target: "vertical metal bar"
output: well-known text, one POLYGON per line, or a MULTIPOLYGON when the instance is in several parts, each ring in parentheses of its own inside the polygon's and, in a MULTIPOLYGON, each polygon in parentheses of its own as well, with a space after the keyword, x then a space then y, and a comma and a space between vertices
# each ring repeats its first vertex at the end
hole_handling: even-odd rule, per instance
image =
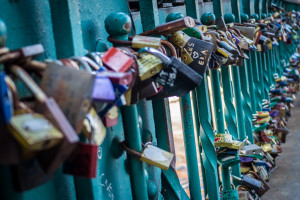
POLYGON ((268 100, 269 100, 269 89, 270 85, 269 81, 268 66, 269 64, 267 58, 267 53, 265 53, 262 55, 263 69, 263 78, 264 94, 265 95, 264 98, 268 100))
POLYGON ((217 157, 214 145, 214 134, 211 122, 212 122, 209 96, 207 78, 205 74, 202 82, 196 89, 196 93, 198 109, 199 116, 201 127, 200 134, 200 138, 203 150, 202 154, 203 158, 203 162, 205 169, 205 173, 207 189, 208 199, 220 200, 219 189, 218 173, 217 164, 217 157))
MULTIPOLYGON (((214 109, 216 125, 216 129, 217 133, 225 133, 225 127, 223 109, 221 97, 220 86, 219 70, 217 69, 211 69, 210 71, 211 75, 212 87, 212 93, 214 105, 214 109)), ((231 185, 230 178, 229 169, 227 166, 226 168, 222 168, 222 179, 223 189, 226 190, 231 190, 231 185)))
POLYGON ((225 105, 224 109, 225 115, 225 120, 227 124, 227 128, 229 132, 235 139, 238 138, 237 125, 236 120, 236 116, 235 109, 233 103, 232 85, 231 84, 229 67, 226 67, 222 66, 221 69, 221 78, 223 87, 223 93, 225 105))
MULTIPOLYGON (((238 112, 241 116, 243 115, 243 111, 237 109, 243 109, 240 107, 236 108, 236 111, 233 104, 233 101, 232 88, 231 84, 229 67, 227 67, 221 66, 221 71, 222 77, 221 75, 223 87, 223 93, 225 105, 225 119, 227 124, 227 128, 229 132, 235 139, 239 138, 238 133, 238 129, 236 119, 236 112, 238 112)), ((238 164, 231 167, 233 175, 240 177, 241 175, 240 164, 238 164)), ((237 76, 237 80, 233 83, 237 85, 234 86, 238 87, 239 84, 239 80, 237 76)), ((233 182, 236 186, 239 185, 239 182, 234 180, 233 182)), ((231 69, 237 66, 230 66, 231 69)), ((239 103, 241 103, 241 99, 238 99, 239 103)), ((245 130, 243 130, 243 135, 245 132, 245 130)))
MULTIPOLYGON (((152 102, 150 101, 146 101, 146 99, 144 99, 140 101, 138 105, 141 109, 140 110, 142 121, 142 133, 143 143, 148 142, 152 139, 152 144, 156 146, 157 146, 156 129, 155 130, 154 116, 152 102), (148 138, 145 142, 143 138, 149 137, 149 133, 151 134, 151 138, 148 138)), ((147 170, 149 175, 149 179, 147 184, 148 185, 150 180, 152 184, 146 188, 154 186, 153 191, 152 189, 153 192, 149 198, 153 199, 157 199, 159 194, 159 189, 161 185, 161 169, 157 167, 151 165, 147 165, 147 170), (154 188, 157 188, 156 193, 154 188), (153 184, 154 182, 155 186, 153 184)))
POLYGON ((240 140, 244 140, 246 138, 245 125, 244 115, 242 102, 242 98, 240 82, 239 71, 239 66, 232 66, 231 69, 232 76, 234 85, 233 89, 234 89, 235 102, 237 118, 238 133, 238 137, 240 140))
MULTIPOLYGON (((253 143, 253 136, 252 121, 251 102, 250 92, 250 88, 248 80, 248 76, 250 76, 247 72, 247 68, 250 68, 247 66, 248 62, 244 61, 244 65, 243 66, 239 66, 239 73, 241 86, 242 96, 243 97, 242 101, 245 119, 244 117, 245 125, 245 129, 247 137, 248 135, 248 140, 253 143)), ((240 91, 236 90, 234 90, 238 92, 240 91)))
POLYGON ((198 165, 197 154, 196 146, 195 141, 194 127, 192 109, 191 103, 190 94, 186 94, 186 95, 180 98, 180 102, 182 121, 183 133, 184 137, 185 151, 188 173, 189 184, 190 194, 191 199, 202 199, 200 182, 198 165))
MULTIPOLYGON (((153 133, 154 138, 157 137, 157 142, 159 147, 160 145, 164 149, 170 151, 175 154, 174 144, 172 132, 171 121, 168 103, 168 100, 157 100, 157 103, 153 103, 150 101, 146 103, 152 104, 153 108, 154 113, 151 113, 151 121, 154 120, 156 128, 156 133, 157 134, 153 133), (163 109, 165 116, 163 114, 164 120, 157 120, 161 117, 156 115, 162 111, 163 109)), ((152 1, 144 0, 140 0, 139 3, 141 18, 143 29, 145 31, 155 28, 159 23, 159 18, 157 4, 157 0, 150 0, 152 1)), ((149 168, 150 175, 153 174, 153 177, 157 185, 157 188, 161 189, 160 179, 159 175, 161 171, 154 168, 149 168)), ((175 158, 172 162, 171 166, 175 168, 175 158)), ((157 198, 157 196, 154 197, 157 198)), ((150 109, 149 112, 150 114, 150 109)))
MULTIPOLYGON (((142 153, 142 141, 140 129, 139 124, 139 118, 138 114, 137 105, 130 105, 121 107, 123 124, 124 128, 124 133, 126 145, 133 150, 142 153)), ((133 199, 148 199, 145 171, 146 173, 144 163, 132 155, 128 154, 128 158, 130 179, 131 185, 132 195, 133 199)), ((124 27, 122 27, 125 34, 116 36, 111 36, 123 40, 128 40, 128 36, 124 27)), ((116 26, 114 32, 120 27, 116 26)))
MULTIPOLYGON (((195 139, 194 126, 191 107, 191 96, 192 95, 188 94, 180 98, 181 111, 183 130, 184 128, 184 136, 186 155, 188 172, 190 188, 190 194, 192 199, 202 199, 201 190, 201 186, 199 177, 197 153, 195 143, 195 139)), ((186 0, 186 11, 187 15, 196 19, 199 19, 199 13, 198 0, 186 0)), ((198 149, 202 148, 200 145, 198 149)), ((197 120, 199 119, 194 119, 197 120)))
MULTIPOLYGON (((245 125, 249 126, 247 128, 251 131, 246 131, 252 134, 252 126, 251 122, 249 125, 249 120, 247 114, 246 116, 247 104, 247 98, 243 97, 243 95, 247 97, 248 94, 247 89, 247 75, 248 75, 245 70, 245 65, 243 66, 231 66, 231 70, 233 85, 234 96, 236 109, 237 122, 238 130, 238 137, 240 140, 244 140, 246 138, 246 134, 245 125), (243 89, 243 84, 245 84, 243 89), (242 73, 242 78, 241 76, 242 73)), ((231 0, 232 12, 235 16, 235 22, 240 23, 241 23, 240 12, 240 10, 243 10, 243 5, 241 0, 231 0)))
POLYGON ((257 109, 258 111, 257 104, 257 99, 256 101, 257 95, 255 91, 255 85, 253 73, 253 67, 251 66, 253 62, 252 63, 253 59, 250 59, 253 57, 253 53, 252 56, 250 51, 249 56, 249 60, 246 60, 247 64, 248 76, 249 74, 248 78, 249 82, 249 89, 250 93, 251 101, 252 114, 256 113, 257 109))
MULTIPOLYGON (((153 106, 154 120, 155 124, 158 147, 175 154, 174 142, 173 137, 172 125, 170 111, 168 99, 164 99, 162 100, 153 100, 152 102, 153 106)), ((175 169, 175 159, 174 157, 172 164, 171 162, 171 166, 175 169)))
POLYGON ((202 155, 203 150, 200 137, 200 122, 198 110, 199 110, 197 102, 196 89, 192 91, 192 100, 193 108, 194 118, 196 133, 198 141, 198 145, 200 158, 200 162, 202 175, 202 180, 204 188, 204 193, 206 197, 207 194, 207 185, 205 173, 204 161, 202 160, 204 159, 202 155))
POLYGON ((255 105, 256 103, 256 111, 260 111, 262 109, 261 106, 261 99, 262 101, 260 86, 259 78, 258 65, 257 56, 256 52, 250 52, 251 65, 253 78, 254 83, 254 87, 256 100, 255 105))
MULTIPOLYGON (((141 135, 138 122, 138 115, 136 105, 132 105, 130 106, 123 106, 122 108, 123 120, 125 136, 126 145, 130 148, 138 152, 142 152, 141 135)), ((130 179, 132 187, 132 193, 133 199, 148 199, 146 182, 145 175, 144 163, 142 162, 132 155, 128 154, 128 161, 129 165, 130 179)))

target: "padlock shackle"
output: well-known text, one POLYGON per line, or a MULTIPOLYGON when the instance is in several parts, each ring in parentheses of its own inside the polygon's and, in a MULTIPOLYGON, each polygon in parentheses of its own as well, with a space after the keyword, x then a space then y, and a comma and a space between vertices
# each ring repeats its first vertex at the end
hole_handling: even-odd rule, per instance
POLYGON ((243 179, 231 174, 232 178, 241 182, 242 180, 243 179))
POLYGON ((36 99, 40 102, 45 102, 47 98, 47 97, 45 94, 39 87, 35 82, 29 75, 27 72, 20 67, 16 65, 12 65, 10 69, 13 74, 19 78, 28 88, 33 94, 36 99))
POLYGON ((169 57, 168 57, 164 54, 158 50, 153 48, 145 47, 141 49, 138 52, 139 54, 144 53, 148 53, 153 55, 157 57, 162 60, 162 62, 166 65, 168 65, 171 61, 169 57))
POLYGON ((142 154, 128 147, 127 146, 125 143, 125 141, 121 142, 120 144, 126 152, 138 158, 139 160, 141 158, 142 154))

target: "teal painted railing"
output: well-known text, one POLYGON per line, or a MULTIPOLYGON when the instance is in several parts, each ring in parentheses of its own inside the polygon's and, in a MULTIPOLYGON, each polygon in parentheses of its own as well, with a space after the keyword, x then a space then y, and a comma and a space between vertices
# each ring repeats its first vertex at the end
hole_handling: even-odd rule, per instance
MULTIPOLYGON (((244 140, 247 135, 249 140, 253 143, 252 114, 262 110, 262 100, 269 98, 269 92, 271 85, 275 83, 274 78, 275 73, 282 74, 282 62, 286 62, 295 49, 295 45, 287 47, 285 43, 281 42, 278 46, 263 54, 252 52, 248 54, 250 59, 244 61, 244 66, 231 66, 218 69, 211 69, 204 76, 202 83, 193 91, 180 99, 183 127, 183 131, 190 192, 190 199, 200 199, 206 197, 213 200, 220 199, 217 157, 214 142, 214 132, 223 133, 227 130, 236 139, 244 140), (209 90, 208 76, 210 78, 213 90, 209 90), (204 194, 201 193, 201 180, 203 180, 204 194), (200 160, 197 159, 197 148, 199 148, 200 160), (203 178, 199 176, 199 169, 201 169, 203 178), (194 138, 198 136, 198 145, 194 138), (213 125, 212 116, 216 118, 213 125), (209 102, 211 94, 213 101, 209 102), (200 161, 202 167, 197 167, 200 161), (212 115, 212 106, 215 113, 212 115), (223 90, 221 95, 221 85, 223 90)), ((118 141, 126 141, 127 146, 141 153, 144 134, 151 134, 152 143, 170 152, 175 153, 169 105, 167 98, 161 100, 147 101, 143 100, 136 105, 122 107, 119 111, 119 124, 109 129, 104 142, 98 149, 98 173, 96 179, 85 179, 63 174, 61 169, 57 170, 52 180, 36 188, 21 194, 13 190, 9 166, 0 166, 1 177, 0 184, 2 188, 0 195, 2 199, 18 200, 38 199, 42 200, 59 199, 119 199, 189 199, 181 185, 174 169, 175 165, 175 160, 168 171, 163 171, 155 167, 145 164, 128 154, 124 153, 116 156, 112 150, 118 148, 118 141)), ((108 34, 104 30, 104 19, 111 13, 121 11, 132 16, 134 29, 129 33, 133 35, 152 29, 156 26, 165 22, 166 16, 171 12, 178 12, 199 20, 201 15, 206 12, 214 12, 217 18, 227 13, 234 14, 236 22, 242 22, 241 15, 257 13, 261 18, 263 13, 269 14, 268 7, 272 1, 262 0, 215 0, 211 2, 198 2, 198 0, 186 0, 184 5, 171 8, 158 8, 157 0, 142 0, 138 1, 140 12, 130 12, 128 2, 123 0, 113 1, 82 0, 50 1, 31 0, 29 1, 5 1, 1 3, 0 12, 0 18, 6 22, 8 29, 8 35, 7 46, 12 49, 36 43, 42 43, 46 51, 39 59, 52 58, 50 59, 63 58, 78 55, 84 55, 87 51, 96 51, 96 42, 100 39, 110 45, 106 40, 108 34)), ((224 190, 231 190, 231 184, 229 168, 222 168, 222 182, 224 190)), ((299 10, 299 6, 281 1, 275 1, 279 5, 283 6, 288 10, 299 10)), ((240 176, 240 167, 237 165, 232 167, 233 174, 240 176)), ((20 96, 25 97, 29 92, 19 85, 20 96)))

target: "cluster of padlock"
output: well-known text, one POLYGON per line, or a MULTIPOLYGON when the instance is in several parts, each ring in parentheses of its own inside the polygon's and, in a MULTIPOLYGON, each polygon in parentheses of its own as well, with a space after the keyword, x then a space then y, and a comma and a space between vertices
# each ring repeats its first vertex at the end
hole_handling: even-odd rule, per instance
MULTIPOLYGON (((286 123, 288 117, 291 116, 291 111, 295 99, 295 95, 298 90, 299 86, 298 54, 294 54, 291 58, 289 63, 282 63, 284 72, 281 77, 276 73, 272 75, 276 83, 271 86, 269 96, 270 100, 263 100, 262 105, 262 110, 255 113, 252 118, 254 143, 252 145, 247 138, 243 141, 235 141, 229 133, 215 135, 215 146, 220 148, 217 149, 218 157, 218 164, 223 167, 233 166, 239 163, 241 167, 242 179, 232 175, 230 176, 241 183, 237 188, 239 199, 258 199, 271 188, 267 183, 269 180, 269 172, 276 167, 275 159, 282 151, 280 144, 286 142, 286 136, 289 132, 286 123)), ((247 22, 242 24, 227 25, 228 28, 238 29, 243 34, 247 34, 251 33, 251 42, 248 50, 265 52, 275 46, 277 46, 279 41, 283 41, 290 45, 293 37, 297 37, 296 31, 299 26, 298 13, 292 12, 285 14, 283 18, 278 12, 272 16, 259 21, 254 19, 259 17, 254 14, 250 20, 242 20, 247 22)), ((228 19, 229 15, 227 21, 234 21, 228 19)), ((230 49, 224 48, 228 51, 230 49)), ((230 191, 229 196, 232 195, 230 191)))
MULTIPOLYGON (((296 36, 300 23, 299 13, 291 12, 282 17, 278 12, 259 21, 257 15, 250 19, 244 14, 244 23, 234 23, 234 18, 230 15, 216 19, 213 13, 205 13, 201 18, 201 22, 178 13, 170 13, 167 18, 167 23, 132 37, 128 37, 131 27, 131 18, 123 13, 113 13, 106 18, 106 29, 109 34, 108 41, 114 45, 105 52, 90 52, 84 56, 78 56, 57 60, 37 61, 32 59, 44 52, 43 46, 39 44, 12 50, 5 47, 6 34, 0 35, 0 62, 5 72, 0 72, 0 111, 0 120, 2 129, 1 144, 5 151, 0 153, 0 163, 11 164, 14 185, 17 191, 28 190, 49 180, 57 168, 63 165, 63 172, 70 175, 92 178, 96 177, 97 169, 97 149, 106 136, 106 128, 112 127, 118 123, 118 107, 135 104, 142 99, 152 100, 176 96, 184 96, 200 84, 208 68, 217 68, 230 65, 242 66, 244 59, 249 59, 245 51, 259 51, 263 53, 278 45, 278 41, 291 42, 292 37, 296 36), (28 89, 28 93, 24 95, 19 94, 20 83, 28 89), (116 26, 121 27, 118 33, 114 30, 116 26), (152 35, 165 37, 153 37, 152 35)), ((285 72, 284 76, 273 75, 277 84, 270 90, 270 101, 264 101, 262 111, 253 116, 253 121, 255 136, 255 145, 246 140, 239 141, 228 133, 215 135, 215 144, 218 156, 218 163, 223 169, 241 163, 241 169, 245 175, 241 178, 231 176, 241 182, 239 193, 247 192, 252 196, 262 196, 269 188, 267 183, 269 170, 275 167, 275 158, 281 150, 279 144, 284 143, 287 132, 286 120, 290 113, 299 83, 298 62, 299 55, 295 55, 284 68, 285 72)), ((120 147, 128 153, 147 163, 165 170, 169 168, 174 155, 149 143, 144 144, 142 154, 126 146, 126 142, 120 141, 120 147)), ((0 28, 5 29, 5 23, 1 21, 0 28)), ((223 191, 222 196, 230 195, 223 191)))

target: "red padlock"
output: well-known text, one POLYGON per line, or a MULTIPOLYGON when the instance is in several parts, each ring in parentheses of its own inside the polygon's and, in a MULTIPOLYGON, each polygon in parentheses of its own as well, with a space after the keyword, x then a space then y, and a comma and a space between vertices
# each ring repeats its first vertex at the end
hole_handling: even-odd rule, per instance
POLYGON ((94 139, 94 132, 95 128, 94 127, 93 122, 87 115, 87 118, 86 118, 89 122, 91 129, 91 134, 90 141, 91 142, 87 143, 80 142, 77 147, 71 155, 65 162, 63 166, 63 171, 64 173, 87 178, 95 178, 97 174, 98 152, 98 145, 95 144, 94 139))
POLYGON ((125 72, 131 67, 133 63, 133 59, 118 49, 113 47, 111 47, 103 56, 101 59, 104 65, 111 70, 115 71, 116 72, 125 72))

